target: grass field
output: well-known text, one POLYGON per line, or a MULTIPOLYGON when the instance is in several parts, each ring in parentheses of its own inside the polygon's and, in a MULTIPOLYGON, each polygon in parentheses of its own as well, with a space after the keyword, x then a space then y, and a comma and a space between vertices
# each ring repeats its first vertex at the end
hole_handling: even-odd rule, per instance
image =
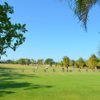
POLYGON ((10 65, 0 65, 0 100, 100 100, 100 72, 61 72, 58 68, 56 72, 52 72, 51 69, 47 72, 44 72, 43 69, 38 70, 40 71, 34 72, 32 66, 11 65, 10 65), (25 69, 24 71, 22 70, 25 69))

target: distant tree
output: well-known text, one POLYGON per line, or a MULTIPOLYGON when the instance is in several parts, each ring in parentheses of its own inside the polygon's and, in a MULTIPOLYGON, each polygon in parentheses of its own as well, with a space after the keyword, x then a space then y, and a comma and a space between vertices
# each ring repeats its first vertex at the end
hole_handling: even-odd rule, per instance
POLYGON ((14 13, 13 7, 9 6, 10 5, 6 2, 5 1, 4 5, 1 5, 0 3, 0 59, 1 57, 1 56, 6 54, 7 49, 10 48, 15 51, 18 46, 22 44, 25 40, 25 36, 24 38, 23 33, 27 33, 25 32, 27 31, 25 27, 27 26, 24 24, 17 23, 19 24, 15 23, 13 24, 11 21, 11 17, 9 17, 9 15, 14 13))
POLYGON ((32 65, 33 65, 37 62, 33 59, 30 60, 32 65))
POLYGON ((9 59, 5 61, 5 63, 10 64, 15 64, 15 61, 10 59, 9 59))
POLYGON ((67 73, 68 72, 68 68, 70 63, 70 61, 69 57, 65 56, 63 58, 63 63, 66 68, 67 73))
POLYGON ((75 61, 75 67, 78 68, 79 68, 79 65, 77 61, 75 61))
POLYGON ((52 58, 48 58, 45 60, 45 64, 50 65, 52 67, 53 64, 55 63, 53 59, 52 58))
POLYGON ((97 63, 96 69, 97 68, 100 72, 100 58, 98 58, 97 63))
POLYGON ((88 64, 89 62, 89 66, 93 71, 97 65, 97 58, 95 54, 94 54, 92 55, 91 56, 88 61, 89 61, 88 64))
POLYGON ((77 61, 77 63, 79 67, 79 71, 84 67, 85 63, 82 57, 80 57, 77 61))
POLYGON ((63 61, 60 61, 59 64, 62 68, 64 66, 63 61))
POLYGON ((27 58, 25 59, 23 60, 25 60, 25 64, 28 65, 32 64, 31 63, 31 60, 27 58))
POLYGON ((74 60, 70 60, 70 66, 74 66, 75 65, 75 61, 74 60))
POLYGON ((85 63, 86 70, 88 73, 89 64, 89 60, 86 60, 85 63))
POLYGON ((54 62, 54 66, 56 67, 60 64, 58 62, 54 62))
POLYGON ((27 65, 31 64, 31 63, 30 59, 26 58, 21 58, 18 60, 17 61, 18 64, 27 65))
POLYGON ((74 72, 75 66, 75 60, 70 60, 70 65, 73 69, 74 72))
POLYGON ((97 58, 97 63, 100 63, 100 58, 97 58))
POLYGON ((25 59, 23 58, 21 58, 18 60, 17 61, 18 64, 22 64, 22 65, 26 64, 25 61, 25 59))
POLYGON ((42 59, 38 59, 37 64, 40 66, 44 64, 44 60, 42 59))
POLYGON ((16 62, 16 61, 9 59, 7 60, 0 60, 0 63, 9 64, 15 64, 16 62))
POLYGON ((64 69, 64 65, 63 61, 60 61, 59 64, 61 66, 62 70, 62 72, 66 71, 64 69))

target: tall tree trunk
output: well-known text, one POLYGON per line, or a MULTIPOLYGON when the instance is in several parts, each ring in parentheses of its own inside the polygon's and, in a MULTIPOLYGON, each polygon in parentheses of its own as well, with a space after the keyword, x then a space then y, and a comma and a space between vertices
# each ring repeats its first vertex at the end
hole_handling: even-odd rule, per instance
POLYGON ((68 65, 66 68, 66 72, 68 72, 68 65))

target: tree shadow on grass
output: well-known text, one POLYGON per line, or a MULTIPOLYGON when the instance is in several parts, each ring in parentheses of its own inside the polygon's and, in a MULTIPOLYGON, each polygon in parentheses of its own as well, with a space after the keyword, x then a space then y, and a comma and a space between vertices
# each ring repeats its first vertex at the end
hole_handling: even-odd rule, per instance
POLYGON ((6 80, 8 81, 5 80, 1 82, 0 83, 0 97, 6 96, 7 94, 10 95, 17 92, 15 92, 16 90, 14 89, 19 89, 20 91, 20 88, 24 88, 23 89, 27 87, 27 88, 31 86, 31 83, 25 82, 20 82, 10 81, 6 80), (9 91, 10 90, 12 91, 9 91))
POLYGON ((16 93, 12 91, 8 91, 0 90, 0 97, 2 97, 8 94, 10 95, 11 94, 16 93))
POLYGON ((31 79, 37 78, 39 77, 33 74, 32 75, 28 74, 29 75, 25 74, 22 74, 11 71, 6 71, 10 69, 8 68, 0 68, 0 97, 7 96, 5 95, 10 95, 14 93, 16 93, 16 89, 19 89, 19 92, 21 87, 23 90, 23 91, 33 89, 46 88, 50 88, 54 87, 50 85, 45 85, 37 84, 26 82, 16 82, 16 79, 33 78, 31 79))
POLYGON ((3 81, 5 82, 1 82, 0 85, 0 97, 2 97, 8 94, 11 95, 9 94, 17 93, 14 91, 17 91, 12 89, 19 89, 20 92, 20 88, 21 88, 24 90, 22 91, 34 89, 46 88, 50 88, 54 87, 51 85, 47 85, 35 84, 30 83, 26 82, 20 82, 20 83, 12 81, 3 81), (13 91, 8 91, 6 90, 10 90, 9 89, 13 91))
MULTIPOLYGON (((12 69, 10 68, 11 69, 7 68, 0 67, 0 82, 6 80, 6 81, 9 80, 22 79, 25 77, 26 78, 30 77, 35 78, 40 78, 34 74, 27 74, 21 73, 23 74, 16 72, 14 72, 12 67, 12 69), (10 71, 9 72, 9 70, 10 70, 10 71)), ((14 68, 14 70, 15 70, 15 69, 14 68)))
POLYGON ((53 88, 53 86, 51 85, 45 85, 35 84, 30 87, 23 89, 26 90, 34 89, 47 88, 53 88))
POLYGON ((0 73, 0 83, 1 81, 5 81, 9 80, 7 81, 11 80, 22 79, 26 78, 30 78, 34 79, 35 78, 39 78, 39 77, 33 74, 31 75, 21 74, 13 72, 15 73, 10 73, 2 72, 4 73, 0 73))
POLYGON ((6 82, 1 82, 0 85, 0 89, 6 89, 19 88, 23 88, 31 86, 31 83, 25 82, 17 83, 19 82, 9 81, 4 81, 6 82))

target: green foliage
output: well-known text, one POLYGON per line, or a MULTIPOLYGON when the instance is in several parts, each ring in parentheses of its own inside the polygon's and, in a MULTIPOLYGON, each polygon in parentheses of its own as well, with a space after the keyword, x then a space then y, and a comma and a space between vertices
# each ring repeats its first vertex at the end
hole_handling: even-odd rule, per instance
POLYGON ((98 63, 97 61, 97 66, 100 66, 100 60, 98 63))
POLYGON ((89 60, 86 60, 85 63, 86 67, 90 68, 89 67, 89 60))
POLYGON ((78 66, 81 68, 83 68, 85 64, 85 63, 82 57, 80 57, 77 61, 78 66))
POLYGON ((37 62, 33 59, 29 60, 31 61, 31 64, 35 64, 37 62))
POLYGON ((85 28, 86 30, 87 28, 87 26, 88 14, 90 10, 93 6, 99 2, 100 2, 99 0, 69 0, 69 2, 71 6, 74 11, 75 15, 78 17, 79 21, 82 21, 85 28))
POLYGON ((74 60, 70 60, 70 66, 74 66, 75 65, 75 61, 74 60))
POLYGON ((70 61, 69 57, 65 56, 63 58, 63 65, 66 67, 68 67, 70 63, 70 61))
POLYGON ((43 65, 44 61, 43 59, 38 59, 37 64, 39 65, 43 65))
POLYGON ((55 63, 53 59, 52 58, 48 58, 45 60, 45 64, 47 64, 51 66, 55 63))
POLYGON ((79 68, 79 63, 78 65, 77 61, 75 61, 75 67, 78 68, 79 68))
POLYGON ((18 60, 17 61, 18 64, 27 65, 31 64, 31 60, 26 58, 22 58, 18 60))
POLYGON ((7 49, 10 48, 15 51, 18 46, 22 44, 25 40, 25 36, 24 38, 23 33, 25 33, 27 31, 25 27, 27 26, 24 24, 17 23, 19 24, 15 23, 14 25, 11 21, 11 17, 10 19, 9 15, 14 13, 13 7, 9 6, 8 3, 4 2, 6 3, 3 5, 0 4, 0 57, 5 54, 6 54, 7 49))
POLYGON ((91 56, 88 61, 89 65, 90 68, 93 69, 96 67, 97 63, 97 58, 94 54, 92 55, 91 56))
POLYGON ((62 68, 64 64, 63 65, 63 61, 60 61, 59 64, 62 68))
POLYGON ((97 58, 97 66, 100 66, 100 58, 97 58))

